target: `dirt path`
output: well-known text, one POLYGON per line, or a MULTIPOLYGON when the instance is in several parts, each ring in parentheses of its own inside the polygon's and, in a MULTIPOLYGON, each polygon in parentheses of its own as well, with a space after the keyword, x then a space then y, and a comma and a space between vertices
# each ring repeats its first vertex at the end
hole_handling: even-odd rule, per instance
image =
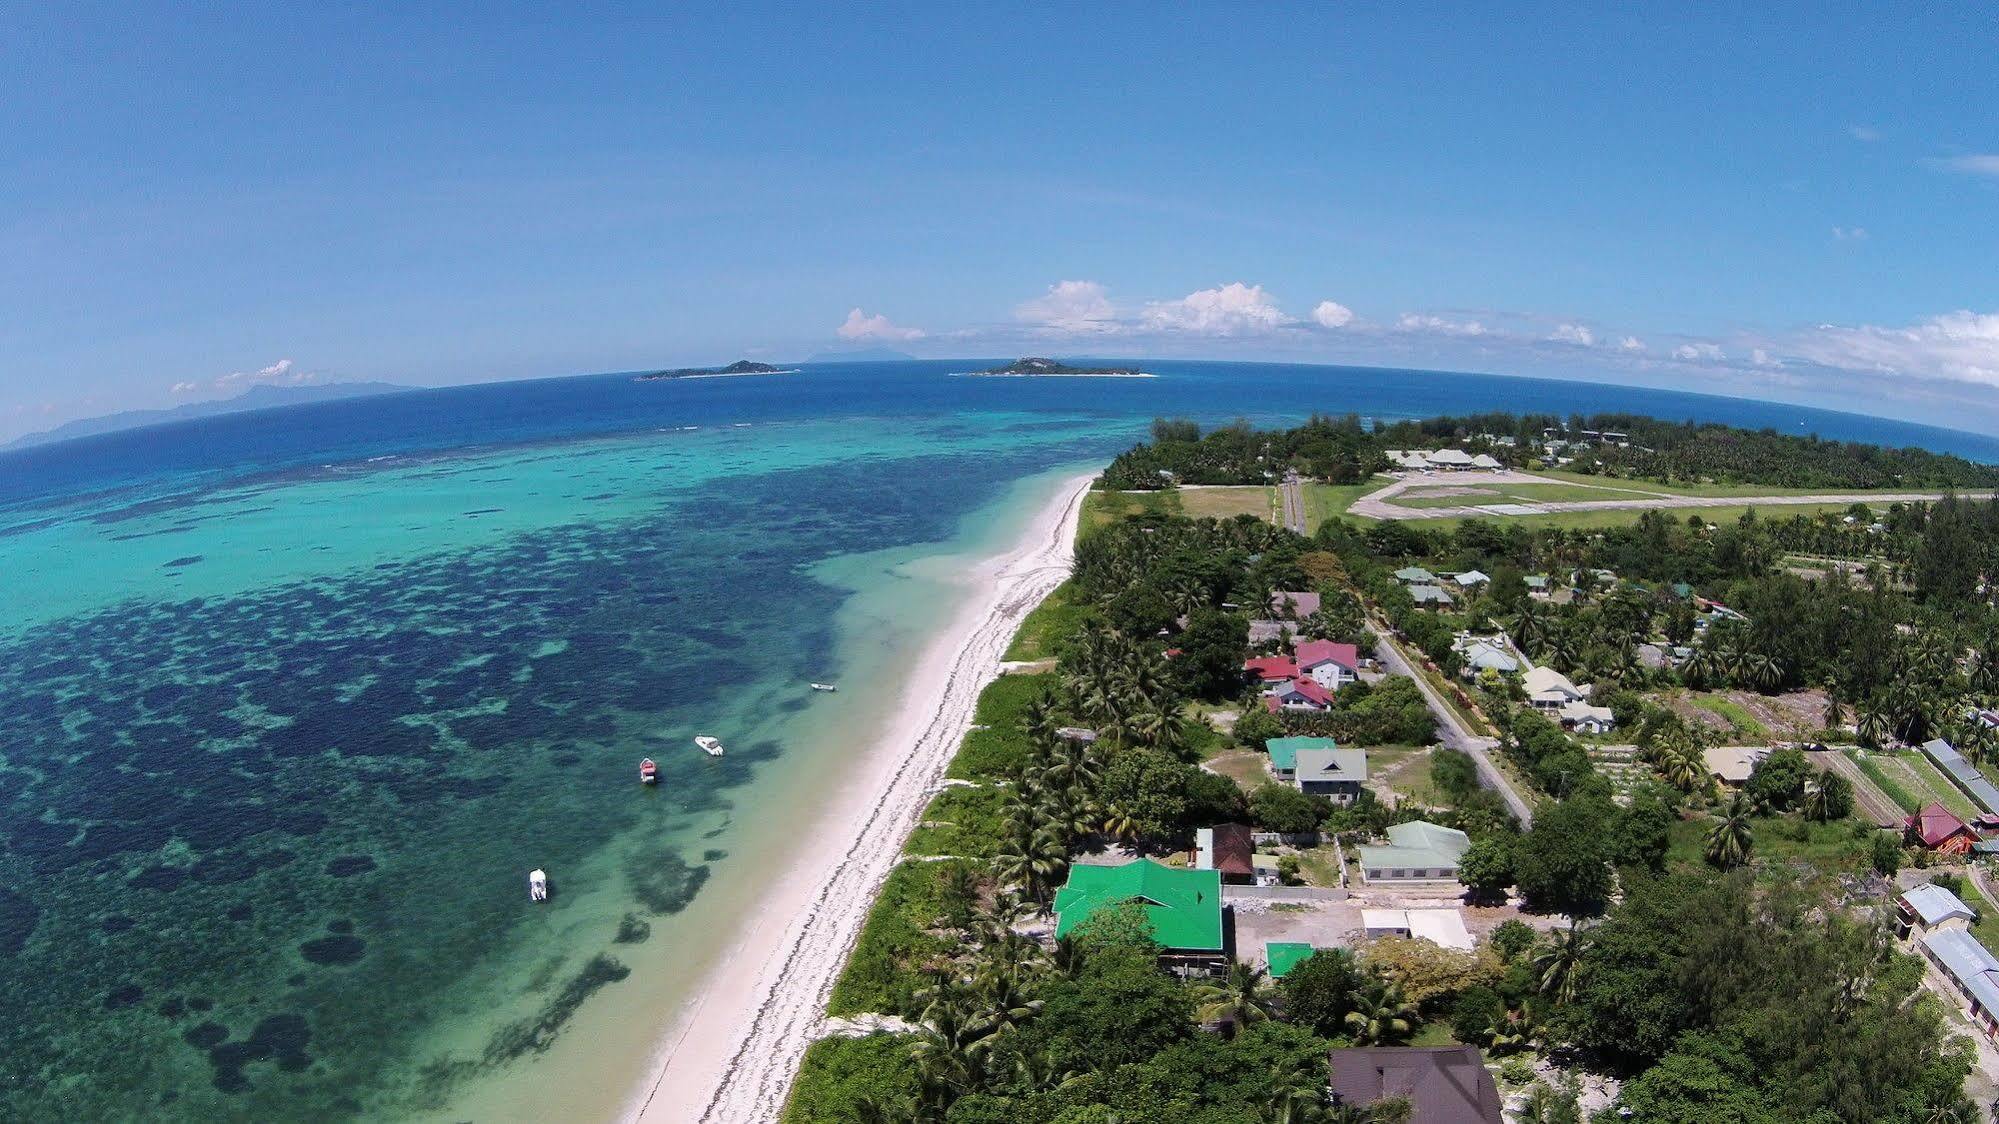
MULTIPOLYGON (((1530 515, 1592 511, 1871 503, 1926 502, 1942 499, 1942 492, 1881 493, 1837 493, 1802 495, 1744 496, 1693 496, 1664 493, 1636 493, 1643 498, 1548 502, 1510 501, 1494 505, 1410 508, 1391 501, 1410 488, 1438 487, 1438 477, 1406 477, 1354 501, 1348 513, 1378 520, 1436 519, 1501 515, 1530 515)), ((1448 487, 1498 484, 1548 484, 1573 486, 1574 482, 1513 471, 1451 473, 1448 487)), ((1965 499, 1992 499, 1994 492, 1962 493, 1965 499)))

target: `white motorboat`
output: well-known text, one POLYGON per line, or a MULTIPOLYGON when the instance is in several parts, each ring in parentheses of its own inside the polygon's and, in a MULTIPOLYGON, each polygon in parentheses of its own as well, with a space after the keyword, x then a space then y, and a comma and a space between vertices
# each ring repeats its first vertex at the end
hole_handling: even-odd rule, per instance
POLYGON ((837 686, 833 684, 814 682, 810 684, 811 690, 822 692, 832 692, 837 691, 837 686))
POLYGON ((724 755, 724 748, 721 742, 714 737, 702 735, 694 738, 695 744, 710 756, 718 757, 724 755))
POLYGON ((539 902, 547 901, 548 896, 546 872, 538 868, 530 872, 529 879, 530 901, 539 902))

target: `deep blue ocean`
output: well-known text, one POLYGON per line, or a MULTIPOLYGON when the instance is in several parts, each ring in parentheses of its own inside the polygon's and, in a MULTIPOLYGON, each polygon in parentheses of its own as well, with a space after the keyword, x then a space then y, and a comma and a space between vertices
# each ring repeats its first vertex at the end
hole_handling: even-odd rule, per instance
POLYGON ((894 557, 971 549, 979 512, 996 512, 1030 477, 1109 460, 1160 414, 1277 424, 1318 412, 1394 419, 1479 411, 1640 413, 1947 451, 1999 463, 1999 438, 1791 406, 1568 382, 1353 368, 1157 362, 1155 380, 957 378, 983 361, 808 365, 801 374, 641 383, 613 374, 434 390, 186 422, 0 455, 0 966, 0 1119, 253 1119, 446 1116, 468 1088, 542 1062, 580 1011, 644 989, 702 896, 757 875, 731 861, 775 828, 748 813, 817 749, 800 725, 858 698, 814 696, 806 686, 870 650, 840 618, 864 582, 899 589, 894 557), (557 872, 559 893, 547 909, 526 908, 522 874, 536 864, 557 872), (640 753, 659 756, 668 783, 641 795, 632 771, 640 753), (692 730, 723 735, 731 755, 712 762, 687 747, 692 730), (842 585, 829 562, 888 557, 842 585))

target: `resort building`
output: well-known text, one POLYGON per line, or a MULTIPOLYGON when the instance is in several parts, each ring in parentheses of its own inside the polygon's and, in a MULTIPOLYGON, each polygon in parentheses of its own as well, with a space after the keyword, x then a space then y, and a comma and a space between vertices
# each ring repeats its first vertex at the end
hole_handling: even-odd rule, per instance
POLYGON ((1357 1047, 1331 1050, 1329 1061, 1330 1084, 1338 1105, 1365 1106, 1392 1099, 1405 1099, 1411 1107, 1406 1124, 1503 1124, 1503 1107, 1495 1078, 1485 1067, 1478 1047, 1461 1045, 1446 1047, 1357 1047))
POLYGON ((1475 943, 1464 922, 1462 910, 1446 908, 1428 909, 1362 909, 1363 935, 1369 939, 1391 936, 1425 940, 1444 948, 1468 952, 1473 950, 1475 943))
POLYGON ((1897 903, 1898 935, 1906 936, 1913 932, 1919 935, 1947 929, 1967 929, 1976 919, 1976 913, 1955 894, 1941 886, 1927 883, 1913 887, 1899 896, 1897 903))
POLYGON ((1455 604, 1454 600, 1448 592, 1439 586, 1431 585, 1415 585, 1408 588, 1414 603, 1419 606, 1440 607, 1455 604))
POLYGON ((1341 805, 1351 804, 1360 794, 1367 776, 1367 759, 1364 751, 1359 748, 1305 748, 1296 754, 1293 782, 1303 793, 1324 796, 1341 805))
POLYGON ((1917 943, 1926 958, 1934 964, 1968 1005, 1971 1019, 1989 1040, 1999 1039, 1999 961, 1964 928, 1947 928, 1923 935, 1917 943))
POLYGON ((1311 640, 1297 644, 1295 663, 1297 670, 1330 691, 1336 691, 1341 687, 1358 679, 1360 660, 1356 645, 1323 640, 1311 640))
POLYGON ((1951 812, 1941 802, 1933 802, 1905 820, 1905 837, 1910 842, 1942 855, 1960 856, 1968 854, 1979 840, 1971 826, 1951 812))
POLYGON ((1059 940, 1102 911, 1131 901, 1141 905, 1154 940, 1162 947, 1161 965, 1179 974, 1207 974, 1226 965, 1229 960, 1219 871, 1168 867, 1147 858, 1116 866, 1078 865, 1071 867, 1067 883, 1057 892, 1053 905, 1057 920, 1055 935, 1059 940))
POLYGON ((1456 881, 1458 874, 1459 860, 1471 844, 1465 832, 1424 821, 1411 821, 1390 826, 1385 833, 1390 841, 1386 846, 1364 845, 1357 848, 1364 881, 1370 883, 1411 883, 1456 881))

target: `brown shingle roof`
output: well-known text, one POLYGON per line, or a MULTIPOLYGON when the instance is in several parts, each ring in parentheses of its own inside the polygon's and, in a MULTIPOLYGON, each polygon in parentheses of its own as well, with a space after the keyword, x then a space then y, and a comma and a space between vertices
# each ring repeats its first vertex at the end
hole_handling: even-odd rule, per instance
POLYGON ((1213 829, 1213 860, 1215 869, 1226 875, 1253 877, 1255 872, 1253 862, 1254 848, 1250 826, 1239 824, 1220 824, 1213 829))

